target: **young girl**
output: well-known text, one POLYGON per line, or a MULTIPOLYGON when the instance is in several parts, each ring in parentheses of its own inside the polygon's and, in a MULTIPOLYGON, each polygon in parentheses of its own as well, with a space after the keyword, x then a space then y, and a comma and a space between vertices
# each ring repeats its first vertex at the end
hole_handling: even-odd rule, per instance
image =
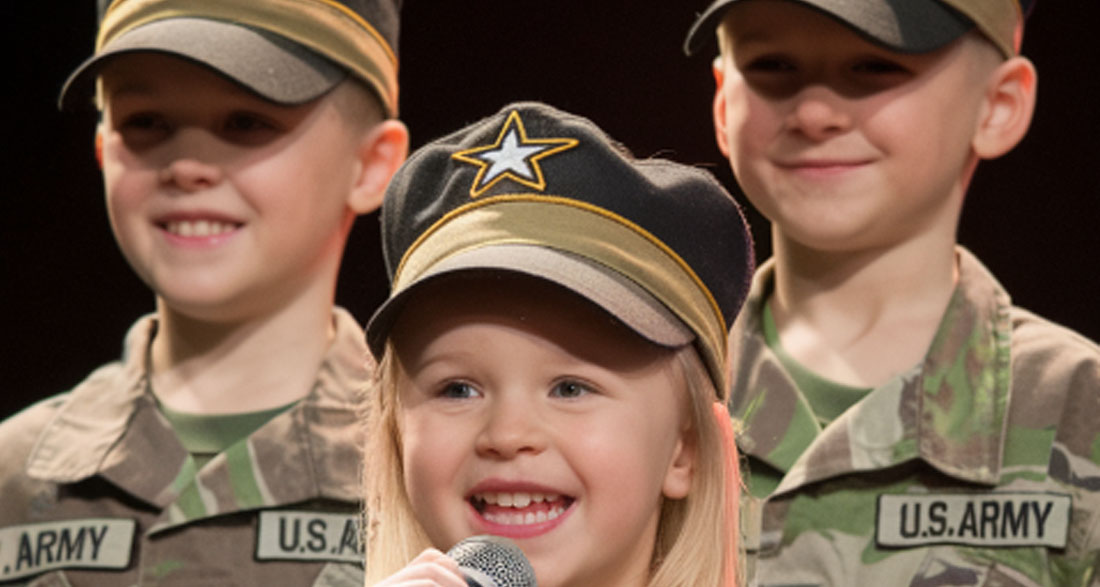
POLYGON ((383 244, 394 292, 368 325, 368 342, 379 361, 379 390, 369 397, 369 432, 365 478, 367 501, 367 585, 403 585, 419 579, 427 584, 465 586, 455 562, 440 553, 470 535, 493 534, 512 538, 530 559, 540 585, 735 586, 738 480, 729 415, 724 406, 727 331, 745 295, 753 254, 743 217, 731 197, 706 173, 665 161, 634 161, 589 121, 534 103, 507 106, 500 113, 430 144, 413 155, 391 183, 382 212, 383 244))

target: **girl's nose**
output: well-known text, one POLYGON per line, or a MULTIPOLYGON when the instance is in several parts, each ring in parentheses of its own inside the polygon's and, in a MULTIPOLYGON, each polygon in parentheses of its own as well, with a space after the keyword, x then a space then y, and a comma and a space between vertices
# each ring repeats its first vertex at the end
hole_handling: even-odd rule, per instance
POLYGON ((537 413, 537 407, 530 401, 525 398, 507 397, 500 397, 493 400, 493 404, 488 411, 483 427, 478 436, 475 447, 478 454, 487 458, 510 459, 523 454, 538 454, 546 448, 546 437, 537 413))

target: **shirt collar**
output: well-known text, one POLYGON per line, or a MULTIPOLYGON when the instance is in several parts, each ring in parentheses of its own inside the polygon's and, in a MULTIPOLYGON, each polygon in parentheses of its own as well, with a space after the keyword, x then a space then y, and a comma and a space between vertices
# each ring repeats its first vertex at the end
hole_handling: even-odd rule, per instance
POLYGON ((29 457, 27 471, 31 477, 63 483, 82 480, 98 472, 108 454, 125 431, 138 399, 147 388, 146 351, 156 330, 156 320, 151 314, 138 320, 126 334, 122 362, 114 362, 99 368, 72 390, 53 418, 42 431, 29 457))
MULTIPOLYGON (((216 498, 215 480, 207 484, 186 469, 190 459, 158 409, 148 388, 147 351, 157 328, 154 316, 140 318, 127 335, 122 361, 100 368, 71 392, 51 422, 44 428, 28 460, 27 471, 31 477, 61 483, 74 483, 98 474, 147 502, 164 507, 189 491, 203 494, 205 516, 223 508, 216 498)), ((334 311, 335 337, 324 358, 312 391, 296 406, 273 419, 240 444, 234 455, 261 471, 259 489, 250 500, 232 499, 233 506, 241 509, 324 498, 351 501, 358 499, 360 455, 356 438, 359 398, 369 380, 369 357, 361 328, 349 313, 339 307, 334 311), (262 481, 279 470, 278 483, 262 481)), ((230 468, 224 453, 203 470, 203 477, 241 472, 230 468)))
POLYGON ((743 451, 786 473, 776 492, 788 491, 800 485, 853 471, 883 468, 917 458, 955 478, 991 485, 999 478, 1011 379, 1009 297, 992 275, 969 251, 958 247, 959 282, 923 362, 876 389, 823 431, 816 428, 811 410, 764 341, 759 320, 774 277, 774 261, 766 262, 757 273, 749 299, 731 334, 731 350, 735 359, 734 385, 748 386, 749 392, 736 394, 740 403, 730 407, 746 423, 739 444, 743 451))

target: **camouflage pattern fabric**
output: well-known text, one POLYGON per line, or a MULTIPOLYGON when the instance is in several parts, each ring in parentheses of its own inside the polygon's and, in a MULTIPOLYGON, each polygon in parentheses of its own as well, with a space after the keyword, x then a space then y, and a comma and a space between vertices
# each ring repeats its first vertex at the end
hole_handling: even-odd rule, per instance
POLYGON ((758 271, 750 299, 731 332, 733 383, 730 411, 744 421, 738 444, 744 454, 752 497, 744 499, 743 529, 753 584, 761 586, 862 585, 957 586, 1100 586, 1097 572, 1100 535, 1100 347, 1079 335, 1013 306, 1005 291, 971 253, 959 248, 960 281, 924 361, 869 394, 822 430, 804 398, 766 345, 760 327, 761 307, 770 292, 773 274, 771 261, 758 271))
POLYGON ((100 368, 72 391, 34 405, 0 425, 0 445, 5 452, 0 464, 0 584, 96 586, 203 586, 314 585, 323 573, 336 577, 333 567, 362 565, 357 530, 361 457, 356 399, 369 380, 364 334, 349 313, 336 309, 336 338, 326 355, 312 390, 304 399, 222 453, 199 471, 159 411, 148 385, 147 350, 156 326, 151 315, 138 321, 128 335, 123 360, 100 368))

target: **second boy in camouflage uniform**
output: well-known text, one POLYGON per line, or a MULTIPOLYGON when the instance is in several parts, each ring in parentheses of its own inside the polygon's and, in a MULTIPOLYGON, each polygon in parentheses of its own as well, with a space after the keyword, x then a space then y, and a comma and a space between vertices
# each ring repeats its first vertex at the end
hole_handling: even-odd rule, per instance
POLYGON ((714 65, 718 83, 714 111, 718 140, 748 198, 771 220, 775 257, 759 269, 750 298, 731 334, 734 378, 730 410, 745 421, 739 445, 747 456, 750 493, 744 527, 758 585, 1097 585, 1100 524, 1100 350, 1093 342, 1014 306, 1006 292, 973 255, 955 243, 955 234, 964 196, 977 162, 1010 150, 1026 133, 1035 97, 1035 69, 1017 53, 1027 2, 960 0, 718 0, 704 13, 688 40, 693 50, 718 27, 721 55, 714 65))

